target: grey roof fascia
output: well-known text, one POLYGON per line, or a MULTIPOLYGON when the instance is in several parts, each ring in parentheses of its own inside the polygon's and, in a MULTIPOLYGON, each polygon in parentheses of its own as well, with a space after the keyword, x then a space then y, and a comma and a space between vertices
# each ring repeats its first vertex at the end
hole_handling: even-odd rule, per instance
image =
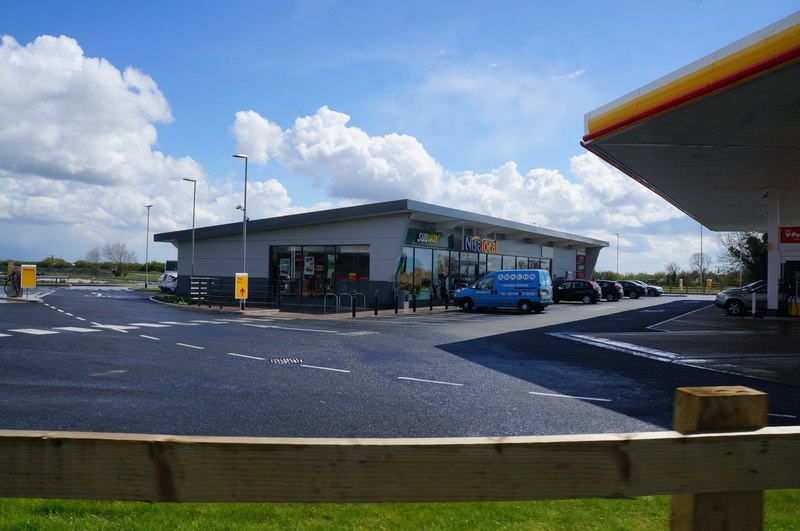
MULTIPOLYGON (((494 217, 407 199, 391 201, 296 214, 248 221, 248 232, 311 224, 380 215, 405 213, 412 214, 416 212, 499 227, 527 233, 534 237, 547 237, 600 247, 608 247, 609 243, 604 241, 494 217)), ((195 228, 195 238, 204 238, 237 234, 242 232, 242 221, 220 225, 195 228)), ((192 239, 192 229, 155 234, 154 242, 172 242, 192 239)))

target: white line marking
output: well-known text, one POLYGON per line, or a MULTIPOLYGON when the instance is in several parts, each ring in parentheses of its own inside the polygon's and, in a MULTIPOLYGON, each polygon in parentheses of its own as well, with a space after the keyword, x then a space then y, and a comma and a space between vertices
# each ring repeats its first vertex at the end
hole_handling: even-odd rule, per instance
POLYGON ((11 336, 13 335, 9 334, 0 333, 0 337, 13 337, 11 336))
POLYGON ((116 325, 105 325, 93 322, 92 325, 99 328, 111 329, 112 330, 123 333, 129 333, 126 331, 140 328, 136 326, 116 325))
POLYGON ((140 327, 145 327, 158 328, 169 327, 170 325, 163 324, 147 323, 130 323, 130 325, 140 327))
POLYGON ((57 311, 61 313, 65 313, 63 309, 57 309, 57 311))
POLYGON ((71 313, 65 312, 65 315, 72 317, 75 316, 71 313))
POLYGON ((566 398, 584 400, 610 402, 610 399, 597 398, 577 396, 558 394, 554 393, 550 393, 532 392, 532 391, 527 394, 540 396, 544 396, 562 398, 566 398))
POLYGON ((205 347, 193 345, 182 343, 176 343, 177 345, 200 350, 205 350, 205 347))
POLYGON ((86 319, 81 317, 77 317, 75 318, 82 321, 86 321, 86 319))
POLYGON ((189 326, 199 326, 199 324, 195 323, 185 322, 165 321, 161 322, 160 323, 167 325, 189 326))
POLYGON ((100 330, 92 328, 69 327, 54 327, 54 329, 59 330, 67 331, 84 333, 93 332, 100 332, 100 330))
POLYGON ((576 334, 556 333, 550 333, 551 336, 566 339, 613 350, 657 360, 672 362, 679 358, 677 354, 639 346, 633 344, 610 340, 603 338, 576 334))
POLYGON ((140 337, 157 341, 161 339, 151 336, 140 334, 140 337))
POLYGON ((228 353, 228 355, 233 356, 241 357, 250 359, 261 360, 265 360, 265 358, 261 357, 246 355, 235 353, 228 353))
POLYGON ((301 364, 302 367, 324 370, 329 371, 340 372, 345 373, 349 373, 352 371, 347 370, 339 369, 324 367, 301 364))
POLYGON ((782 414, 777 414, 769 413, 768 416, 778 417, 785 418, 798 418, 794 415, 782 414))
POLYGON ((420 379, 408 377, 398 377, 398 379, 413 381, 446 385, 457 386, 462 386, 465 384, 439 381, 432 380, 420 379))
POLYGON ((337 334, 340 332, 333 330, 309 329, 301 328, 297 328, 281 326, 273 325, 265 325, 246 323, 240 323, 244 326, 248 326, 261 328, 282 329, 280 330, 299 331, 309 332, 328 333, 337 334))
POLYGON ((219 321, 205 320, 193 320, 190 322, 201 324, 223 324, 223 323, 219 321))
POLYGON ((708 305, 710 306, 705 306, 697 309, 678 316, 672 318, 649 326, 646 328, 650 329, 662 331, 666 331, 658 328, 659 326, 675 320, 680 319, 684 317, 700 311, 714 306, 715 305, 708 305))
POLYGON ((21 333, 33 335, 41 335, 58 334, 59 332, 54 331, 50 330, 32 329, 10 329, 9 332, 21 333))

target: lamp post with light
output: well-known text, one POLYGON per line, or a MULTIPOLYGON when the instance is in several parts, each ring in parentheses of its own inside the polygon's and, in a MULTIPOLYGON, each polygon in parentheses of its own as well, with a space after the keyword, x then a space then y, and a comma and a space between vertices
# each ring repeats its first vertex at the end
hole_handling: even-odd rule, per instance
POLYGON ((153 205, 149 204, 144 207, 147 208, 146 243, 146 261, 145 266, 146 268, 145 285, 146 290, 148 286, 149 272, 149 228, 150 210, 153 205))
POLYGON ((616 237, 616 271, 618 277, 619 275, 619 233, 614 233, 616 237))
MULTIPOLYGON (((233 157, 243 159, 245 160, 244 198, 242 207, 243 215, 243 266, 242 273, 246 273, 246 233, 247 217, 246 213, 247 203, 247 188, 248 166, 248 155, 244 154, 234 154, 233 157)), ((245 303, 243 298, 241 301, 241 310, 244 310, 245 303)))
POLYGON ((194 275, 195 253, 195 217, 196 195, 196 179, 183 178, 182 180, 193 183, 193 199, 192 222, 192 256, 191 265, 190 282, 194 275))

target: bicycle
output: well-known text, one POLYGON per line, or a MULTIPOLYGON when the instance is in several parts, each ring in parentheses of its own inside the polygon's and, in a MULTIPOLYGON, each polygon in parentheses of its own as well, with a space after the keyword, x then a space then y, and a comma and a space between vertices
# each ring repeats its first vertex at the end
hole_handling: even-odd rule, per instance
POLYGON ((4 289, 7 296, 12 298, 19 297, 22 293, 20 272, 15 271, 10 274, 5 282, 4 289))

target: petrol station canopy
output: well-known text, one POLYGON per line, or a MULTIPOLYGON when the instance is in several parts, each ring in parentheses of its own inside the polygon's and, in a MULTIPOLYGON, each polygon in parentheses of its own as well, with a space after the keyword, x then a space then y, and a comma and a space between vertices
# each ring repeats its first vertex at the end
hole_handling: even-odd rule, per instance
POLYGON ((770 209, 779 226, 800 226, 800 11, 757 32, 585 115, 584 147, 653 191, 711 230, 718 231, 776 231, 775 221, 767 222, 770 209))

